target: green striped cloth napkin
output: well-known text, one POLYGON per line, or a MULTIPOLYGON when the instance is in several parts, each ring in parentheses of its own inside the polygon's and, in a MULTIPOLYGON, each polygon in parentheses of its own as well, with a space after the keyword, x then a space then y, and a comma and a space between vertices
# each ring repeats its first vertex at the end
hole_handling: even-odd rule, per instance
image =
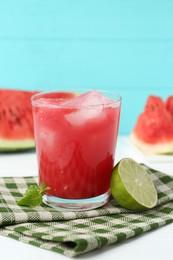
POLYGON ((69 257, 73 257, 80 254, 128 239, 172 222, 173 220, 173 177, 164 174, 144 166, 150 174, 157 188, 158 194, 158 204, 154 209, 141 212, 132 212, 123 208, 116 204, 115 200, 111 199, 107 205, 98 209, 81 212, 61 212, 47 206, 43 205, 34 208, 22 206, 22 208, 15 203, 24 193, 28 186, 37 182, 37 177, 6 177, 0 178, 0 235, 6 236, 17 240, 26 243, 45 249, 64 254, 69 257))

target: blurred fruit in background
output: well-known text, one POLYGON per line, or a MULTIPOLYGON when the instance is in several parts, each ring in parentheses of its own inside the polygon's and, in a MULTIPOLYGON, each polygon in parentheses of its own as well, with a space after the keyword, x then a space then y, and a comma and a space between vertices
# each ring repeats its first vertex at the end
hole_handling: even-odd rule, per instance
POLYGON ((139 116, 137 120, 136 124, 130 136, 130 140, 139 148, 145 153, 150 154, 173 154, 173 96, 169 96, 165 102, 164 102, 162 98, 157 96, 149 96, 145 105, 144 110, 139 116))
POLYGON ((33 122, 32 110, 31 103, 31 96, 37 92, 7 89, 0 89, 0 151, 13 151, 26 149, 35 147, 34 137, 33 122))

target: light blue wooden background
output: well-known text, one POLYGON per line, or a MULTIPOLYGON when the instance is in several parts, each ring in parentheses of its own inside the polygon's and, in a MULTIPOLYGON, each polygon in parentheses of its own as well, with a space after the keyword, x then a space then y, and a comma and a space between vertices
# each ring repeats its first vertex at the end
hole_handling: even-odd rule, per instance
POLYGON ((159 95, 164 98, 173 93, 173 0, 148 0, 142 1, 132 0, 24 0, 0 0, 0 86, 7 88, 50 90, 58 90, 78 88, 80 87, 113 90, 123 96, 120 130, 120 134, 129 134, 133 127, 137 117, 143 108, 146 99, 149 94, 159 95))

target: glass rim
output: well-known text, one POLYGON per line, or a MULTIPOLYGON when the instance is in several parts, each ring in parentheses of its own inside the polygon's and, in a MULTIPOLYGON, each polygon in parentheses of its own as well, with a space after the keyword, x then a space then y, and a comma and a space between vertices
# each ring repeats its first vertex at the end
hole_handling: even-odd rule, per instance
MULTIPOLYGON (((94 108, 102 106, 107 107, 113 107, 118 104, 120 105, 122 100, 122 96, 116 93, 116 92, 99 89, 87 89, 77 88, 79 89, 69 90, 71 89, 62 91, 64 90, 58 91, 60 90, 47 91, 43 91, 35 94, 31 96, 31 100, 32 106, 42 107, 57 108, 63 109, 67 108, 94 108), (93 91, 91 90, 97 91, 101 93, 107 95, 105 94, 113 95, 113 97, 111 100, 109 96, 105 96, 110 99, 110 102, 106 104, 100 103, 101 104, 83 105, 72 105, 54 104, 45 104, 41 101, 37 100, 40 98, 46 98, 46 95, 52 94, 63 93, 75 93, 80 95, 85 93, 88 91, 93 91), (83 91, 81 94, 80 91, 83 91)), ((63 98, 57 98, 56 99, 63 100, 67 100, 69 99, 63 98)), ((47 99, 55 99, 52 97, 47 97, 47 99)))

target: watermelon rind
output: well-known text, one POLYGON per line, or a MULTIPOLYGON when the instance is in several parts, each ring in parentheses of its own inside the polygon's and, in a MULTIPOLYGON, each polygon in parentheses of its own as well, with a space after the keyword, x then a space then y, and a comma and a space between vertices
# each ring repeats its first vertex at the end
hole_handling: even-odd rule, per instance
POLYGON ((10 152, 17 151, 26 150, 30 149, 35 148, 35 141, 34 139, 30 139, 18 140, 0 139, 0 152, 10 152))
POLYGON ((139 139, 133 131, 130 136, 130 141, 137 147, 146 154, 169 154, 167 155, 173 154, 173 141, 167 141, 165 140, 164 142, 150 143, 145 142, 139 139))

